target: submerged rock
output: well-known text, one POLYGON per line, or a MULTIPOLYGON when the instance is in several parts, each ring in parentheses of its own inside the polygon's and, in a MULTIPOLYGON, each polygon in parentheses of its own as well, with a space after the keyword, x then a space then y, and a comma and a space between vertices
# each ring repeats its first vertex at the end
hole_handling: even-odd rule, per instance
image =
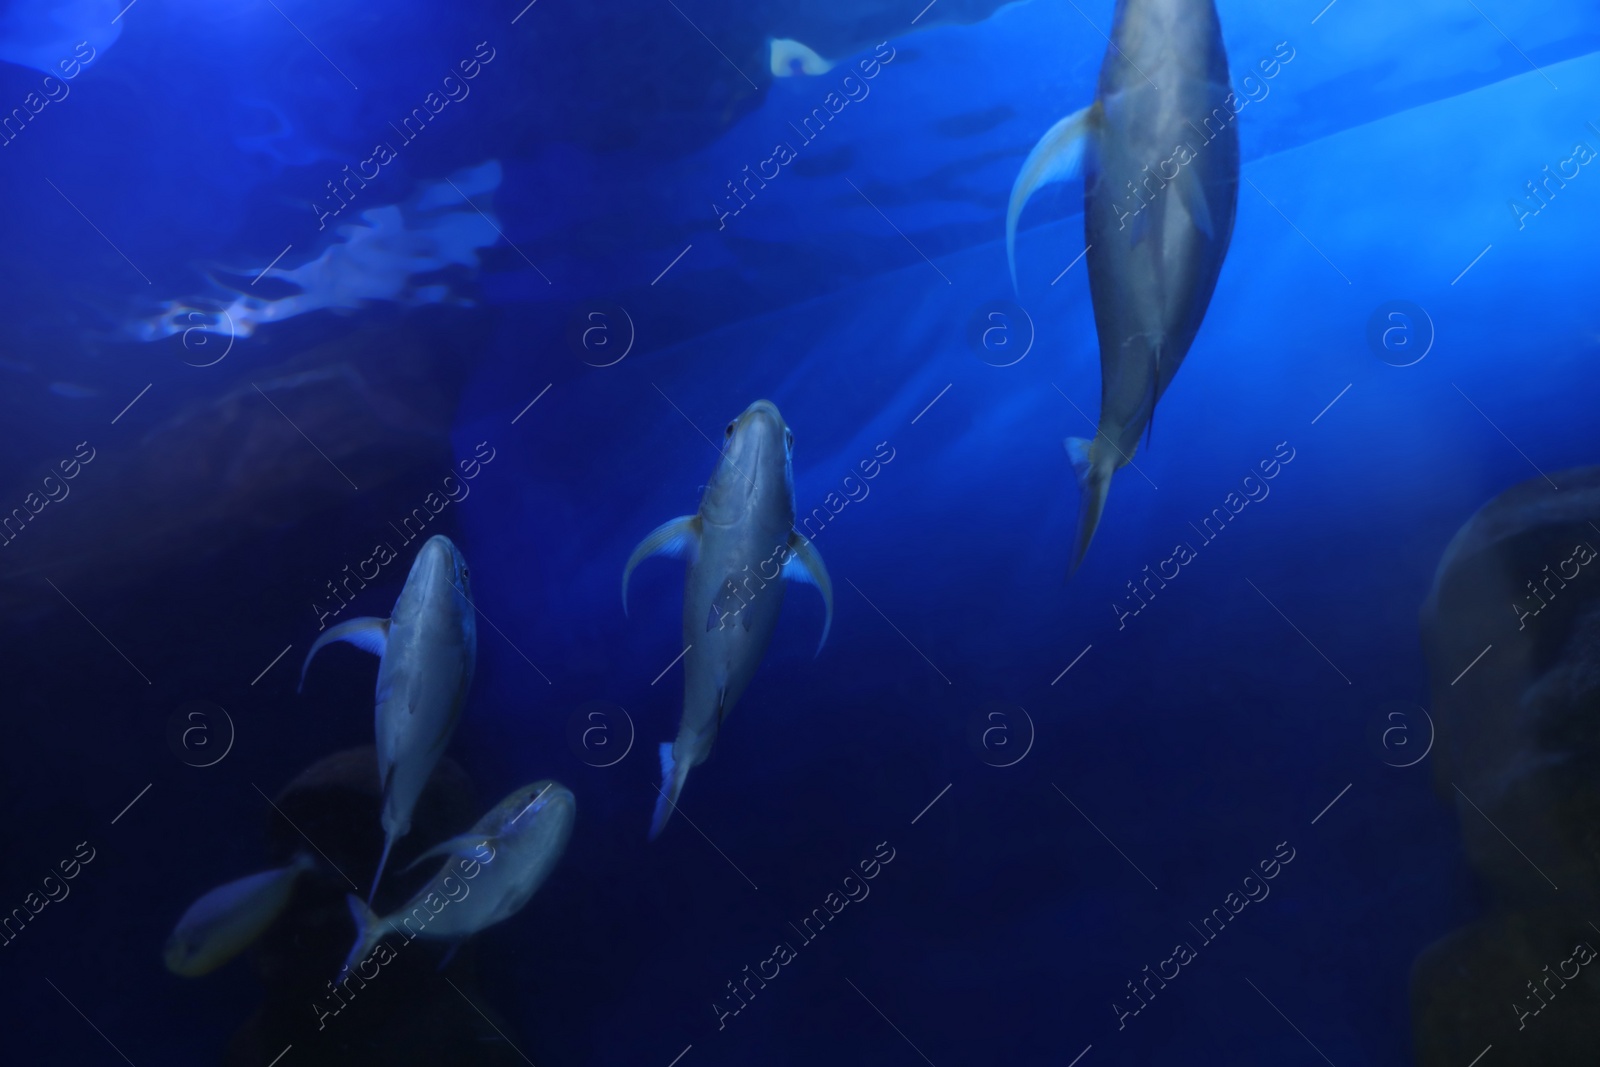
POLYGON ((1484 506, 1457 534, 1445 552, 1421 617, 1439 738, 1435 751, 1435 785, 1457 805, 1469 861, 1489 882, 1501 904, 1547 905, 1553 882, 1563 894, 1581 893, 1591 900, 1600 892, 1600 853, 1595 848, 1600 817, 1600 557, 1600 467, 1552 474, 1559 491, 1541 477, 1516 486, 1484 506), (1508 837, 1528 858, 1507 845, 1508 837))
MULTIPOLYGON (((357 976, 332 984, 356 935, 345 897, 351 893, 365 897, 382 845, 381 798, 374 747, 364 746, 331 755, 303 771, 273 801, 282 814, 269 813, 267 857, 276 864, 314 846, 320 867, 302 881, 287 909, 250 954, 265 991, 262 1002, 231 1040, 222 1062, 228 1067, 263 1067, 292 1043, 295 1064, 458 1064, 493 1067, 524 1062, 505 1037, 517 1040, 515 1026, 497 1013, 478 984, 473 947, 469 942, 444 966, 446 947, 397 935, 388 938, 395 955, 367 982, 357 976)), ((436 872, 432 864, 404 873, 404 866, 434 843, 470 828, 478 815, 469 780, 459 765, 447 757, 441 760, 415 810, 411 832, 399 842, 376 904, 385 912, 401 904, 436 872)))
POLYGON ((1489 502, 1461 528, 1445 552, 1420 617, 1436 721, 1435 785, 1457 808, 1466 857, 1490 888, 1493 908, 1483 919, 1440 940, 1419 954, 1412 973, 1413 1025, 1419 1065, 1444 1067, 1469 1062, 1491 1044, 1506 1049, 1507 1061, 1537 1067, 1592 1062, 1600 1033, 1600 1014, 1592 1009, 1600 984, 1600 963, 1592 962, 1600 931, 1591 923, 1600 893, 1600 497, 1600 468, 1590 466, 1524 482, 1489 502))
POLYGON ((308 315, 304 331, 281 339, 294 352, 264 366, 274 348, 217 367, 203 398, 175 396, 172 388, 143 397, 118 432, 147 420, 150 427, 137 442, 95 435, 86 443, 94 458, 80 467, 64 498, 27 513, 25 492, 39 490, 41 479, 33 477, 7 491, 1 520, 9 519, 0 553, 0 607, 25 616, 70 611, 46 579, 77 600, 88 589, 111 599, 158 572, 189 574, 197 564, 268 533, 304 527, 307 519, 354 505, 359 487, 364 503, 378 490, 409 479, 434 479, 451 465, 449 430, 465 368, 452 350, 453 340, 440 340, 412 319, 368 325, 299 349, 294 341, 326 330, 328 322, 308 315))
POLYGON ((1595 1046, 1600 1040, 1600 1014, 1593 1009, 1600 986, 1600 961, 1579 965, 1573 951, 1582 944, 1600 950, 1600 936, 1582 918, 1562 909, 1544 911, 1496 912, 1446 936, 1420 953, 1412 970, 1412 1013, 1419 1067, 1466 1067, 1492 1043, 1502 1062, 1524 1067, 1566 1067, 1595 1062, 1595 1046))

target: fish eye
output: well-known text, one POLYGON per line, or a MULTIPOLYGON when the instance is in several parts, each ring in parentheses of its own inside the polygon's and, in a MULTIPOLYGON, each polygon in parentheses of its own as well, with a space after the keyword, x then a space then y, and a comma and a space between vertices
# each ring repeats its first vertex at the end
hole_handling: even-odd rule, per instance
POLYGON ((464 564, 461 570, 461 576, 464 580, 470 576, 470 571, 464 564))
POLYGON ((735 428, 735 422, 730 421, 725 430, 725 438, 731 438, 735 428))
POLYGON ((792 430, 786 428, 785 435, 786 447, 792 449, 794 442, 794 435, 792 430))

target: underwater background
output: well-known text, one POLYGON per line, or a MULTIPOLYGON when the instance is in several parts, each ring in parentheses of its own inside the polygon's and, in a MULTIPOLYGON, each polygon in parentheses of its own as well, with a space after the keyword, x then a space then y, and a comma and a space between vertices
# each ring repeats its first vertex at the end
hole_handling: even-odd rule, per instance
POLYGON ((7 672, 0 964, 7 1063, 896 1064, 1587 1064, 1600 1034, 1600 755, 1600 583, 1589 542, 1600 545, 1599 304, 1600 10, 1499 0, 1216 0, 1239 108, 1241 182, 1231 248, 1197 339, 1070 581, 1079 496, 1062 438, 1093 435, 1100 370, 1084 264, 1083 181, 1043 189, 1022 219, 1014 291, 1005 258, 1005 206, 1022 161, 1051 123, 1094 101, 1112 0, 529 3, 346 5, 283 0, 10 0, 0 8, 0 190, 3 194, 0 559, 7 672), (522 911, 464 942, 409 950, 353 995, 331 987, 355 934, 344 895, 366 896, 380 848, 371 655, 330 647, 296 692, 302 660, 327 625, 391 612, 423 539, 444 533, 471 564, 478 661, 459 724, 379 893, 392 911, 427 880, 404 866, 528 782, 559 780, 578 803, 566 853, 522 911), (659 840, 646 837, 681 708, 683 563, 648 560, 618 592, 628 554, 660 522, 693 512, 722 448, 719 428, 764 397, 792 428, 795 510, 833 579, 830 632, 816 588, 792 586, 762 664, 659 840), (162 952, 185 910, 211 889, 301 856, 312 866, 241 957, 200 978, 171 973, 162 952))

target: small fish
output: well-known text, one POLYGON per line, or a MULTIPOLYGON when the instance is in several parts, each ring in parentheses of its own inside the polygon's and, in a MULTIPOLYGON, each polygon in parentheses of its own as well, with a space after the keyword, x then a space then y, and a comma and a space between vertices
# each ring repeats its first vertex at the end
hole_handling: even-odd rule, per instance
POLYGON ((1082 500, 1072 570, 1081 565, 1101 516, 1113 473, 1130 461, 1159 401, 1189 351, 1209 303, 1232 236, 1239 185, 1238 122, 1220 27, 1212 0, 1118 0, 1094 103, 1055 124, 1032 150, 1014 184, 1007 216, 1007 253, 1015 286, 1015 229, 1026 201, 1038 187, 1083 175, 1086 259, 1099 343, 1102 386, 1100 421, 1093 441, 1070 437, 1065 443, 1078 480, 1082 500))
POLYGON ((684 703, 677 740, 659 746, 663 780, 649 838, 657 838, 674 808, 690 769, 708 758, 719 730, 756 671, 776 626, 786 578, 815 583, 825 600, 825 619, 819 653, 831 625, 833 606, 831 579, 815 547, 794 528, 795 509, 792 469, 793 434, 772 402, 758 399, 725 428, 725 446, 695 515, 679 517, 657 528, 640 543, 626 564, 621 586, 625 611, 629 578, 636 565, 654 554, 688 559, 682 625, 684 648, 684 703))
POLYGON ((478 821, 470 831, 434 846, 412 863, 412 868, 431 858, 445 856, 448 860, 431 882, 392 915, 380 918, 354 894, 347 899, 357 930, 356 941, 343 967, 346 971, 365 960, 390 930, 440 941, 458 942, 517 913, 542 885, 564 852, 576 814, 576 800, 570 790, 555 781, 542 780, 516 790, 478 821))
POLYGON ((48 387, 48 391, 54 395, 70 399, 83 399, 92 398, 102 394, 99 390, 65 381, 54 381, 48 387))
POLYGON ((834 62, 826 59, 801 42, 791 39, 769 39, 769 66, 773 77, 814 76, 828 72, 835 66, 834 62))
POLYGON ((390 618, 359 617, 327 629, 313 644, 302 667, 301 690, 312 658, 327 644, 343 640, 380 657, 375 696, 375 728, 383 807, 382 822, 386 839, 368 900, 374 897, 394 842, 409 831, 413 809, 456 727, 475 668, 476 626, 467 565, 451 539, 436 534, 419 551, 390 618))
POLYGON ((201 977, 226 963, 254 942, 286 908, 299 875, 314 868, 316 862, 302 852, 287 866, 247 876, 209 891, 186 910, 167 941, 164 952, 167 969, 183 977, 201 977))

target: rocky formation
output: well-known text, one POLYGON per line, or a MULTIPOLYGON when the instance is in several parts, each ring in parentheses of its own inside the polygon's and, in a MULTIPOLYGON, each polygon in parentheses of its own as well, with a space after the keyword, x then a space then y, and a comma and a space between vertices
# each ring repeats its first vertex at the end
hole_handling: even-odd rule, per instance
POLYGON ((1531 1067, 1592 1063, 1600 1032, 1600 968, 1588 964, 1600 940, 1600 834, 1600 466, 1560 472, 1516 486, 1488 503, 1458 532, 1444 554, 1421 617, 1436 719, 1435 784, 1457 809, 1465 852, 1492 895, 1490 914, 1424 950, 1414 965, 1411 999, 1419 1065, 1464 1065, 1493 1043, 1512 1062, 1531 1067))
MULTIPOLYGON (((469 942, 441 968, 447 949, 438 943, 391 937, 396 956, 370 981, 331 985, 356 936, 345 898, 353 891, 365 897, 382 845, 380 792, 374 747, 365 746, 330 755, 305 770, 273 800, 282 813, 268 813, 266 866, 284 864, 314 841, 319 868, 300 882, 287 909, 251 951, 250 958, 265 991, 261 1004, 233 1037, 222 1061, 225 1067, 264 1067, 292 1043, 295 1064, 445 1064, 496 1067, 524 1062, 506 1038, 520 1043, 515 1025, 498 1014, 477 982, 474 946, 469 942)), ((436 872, 430 864, 405 873, 405 866, 432 844, 470 828, 479 814, 469 781, 459 764, 443 758, 417 805, 411 832, 398 843, 375 906, 384 915, 401 905, 436 872)))

